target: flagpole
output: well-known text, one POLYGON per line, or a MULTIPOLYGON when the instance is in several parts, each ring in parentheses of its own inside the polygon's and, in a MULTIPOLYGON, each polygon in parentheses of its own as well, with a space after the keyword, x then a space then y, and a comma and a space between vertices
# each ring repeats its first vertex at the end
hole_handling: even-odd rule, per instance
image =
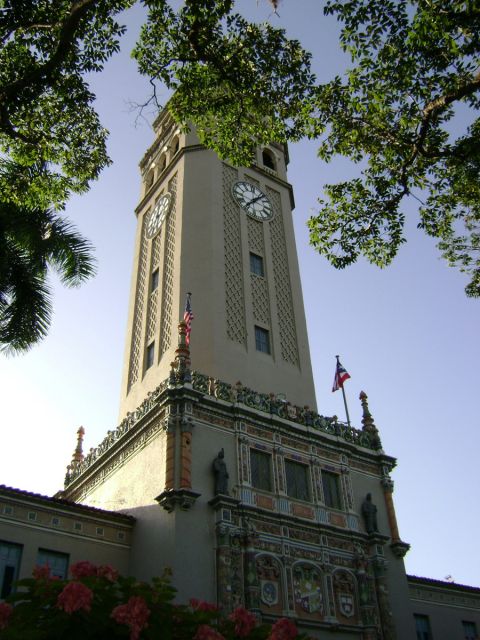
MULTIPOLYGON (((350 429, 351 426, 350 417, 349 415, 347 403, 346 396, 344 388, 344 384, 342 382, 341 386, 344 403, 346 414, 347 420, 347 424, 350 429)), ((337 361, 337 369, 338 371, 339 363, 339 355, 336 355, 337 361)))

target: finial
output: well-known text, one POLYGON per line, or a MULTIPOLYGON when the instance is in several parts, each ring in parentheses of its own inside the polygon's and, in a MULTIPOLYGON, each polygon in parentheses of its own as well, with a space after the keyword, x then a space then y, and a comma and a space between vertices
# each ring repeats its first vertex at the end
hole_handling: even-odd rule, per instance
POLYGON ((76 465, 83 461, 84 457, 83 452, 83 438, 85 433, 85 429, 81 425, 77 431, 77 444, 72 457, 72 465, 76 465))
POLYGON ((372 443, 375 449, 381 449, 382 447, 380 439, 378 430, 374 422, 373 416, 370 412, 368 404, 368 398, 367 394, 363 391, 361 391, 359 397, 362 405, 363 413, 362 422, 364 431, 369 432, 372 438, 372 443))
POLYGON ((368 398, 367 394, 363 391, 361 391, 359 396, 362 406, 363 412, 362 423, 365 429, 375 425, 374 424, 373 418, 369 410, 368 403, 368 398))

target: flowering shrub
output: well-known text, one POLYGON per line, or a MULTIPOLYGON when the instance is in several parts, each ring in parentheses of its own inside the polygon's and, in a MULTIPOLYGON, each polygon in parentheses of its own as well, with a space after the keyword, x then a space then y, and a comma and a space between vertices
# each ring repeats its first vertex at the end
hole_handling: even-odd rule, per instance
POLYGON ((122 605, 119 605, 113 609, 111 616, 118 623, 127 625, 131 631, 130 640, 139 640, 142 629, 148 626, 147 621, 151 613, 144 599, 140 596, 131 596, 127 603, 122 605))
POLYGON ((281 619, 272 626, 261 624, 252 613, 240 607, 228 616, 223 615, 216 605, 192 598, 188 605, 173 604, 175 589, 170 585, 168 573, 160 578, 153 578, 151 585, 121 576, 110 566, 96 566, 89 562, 78 562, 71 567, 72 580, 62 580, 51 576, 48 566, 34 568, 33 578, 22 580, 18 583, 19 590, 10 596, 7 602, 0 602, 0 640, 93 640, 122 638, 132 640, 160 640, 164 638, 177 640, 301 640, 296 627, 291 620, 281 619))
POLYGON ((93 591, 83 584, 79 582, 69 582, 58 596, 56 605, 59 609, 63 609, 66 613, 70 614, 76 611, 83 610, 90 613, 93 596, 93 591))
POLYGON ((9 619, 13 611, 13 607, 9 604, 4 602, 0 602, 0 630, 1 630, 7 627, 9 619))
POLYGON ((255 627, 257 622, 256 617, 252 613, 241 607, 238 607, 229 617, 235 624, 234 630, 235 634, 238 638, 243 638, 248 637, 251 632, 255 627))
POLYGON ((298 635, 298 631, 295 625, 290 619, 282 618, 277 621, 272 627, 268 640, 294 640, 298 635))

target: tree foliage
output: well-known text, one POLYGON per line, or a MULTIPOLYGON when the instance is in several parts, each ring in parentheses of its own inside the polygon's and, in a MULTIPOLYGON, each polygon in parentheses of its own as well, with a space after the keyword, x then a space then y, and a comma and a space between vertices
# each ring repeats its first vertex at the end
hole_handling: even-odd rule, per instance
POLYGON ((125 29, 114 20, 114 15, 131 4, 130 0, 110 0, 103 2, 92 0, 6 0, 0 11, 0 342, 6 350, 20 351, 27 349, 46 334, 52 314, 47 277, 50 266, 56 269, 66 284, 76 285, 94 272, 90 245, 60 215, 71 193, 83 193, 109 162, 106 150, 106 133, 93 106, 94 98, 85 79, 85 74, 102 69, 105 61, 119 49, 119 37, 125 29))
POLYGON ((315 94, 315 77, 311 71, 311 56, 303 50, 299 42, 287 38, 284 31, 267 24, 252 24, 233 11, 234 0, 187 0, 179 11, 175 12, 167 1, 147 1, 149 15, 133 54, 137 61, 141 72, 151 78, 153 82, 161 82, 174 92, 169 104, 169 110, 180 125, 193 121, 201 141, 218 152, 220 156, 238 164, 250 164, 256 145, 298 139, 306 135, 309 126, 310 98, 315 94))
POLYGON ((465 291, 471 296, 480 296, 480 120, 478 116, 480 81, 480 5, 474 1, 450 0, 390 0, 380 3, 373 0, 329 0, 324 13, 336 15, 342 23, 341 45, 351 56, 353 65, 344 77, 337 77, 319 88, 317 102, 316 135, 324 135, 318 155, 328 162, 336 153, 365 164, 360 177, 325 187, 326 200, 320 200, 321 209, 309 222, 311 243, 339 269, 351 264, 361 255, 381 267, 389 264, 404 241, 402 202, 407 195, 419 199, 419 227, 439 241, 439 247, 450 264, 458 266, 472 278, 465 291))
MULTIPOLYGON (((407 195, 420 199, 420 227, 437 239, 445 258, 472 277, 466 293, 480 296, 480 222, 479 173, 480 123, 478 117, 480 74, 478 69, 480 5, 474 0, 328 0, 324 12, 342 21, 341 45, 351 56, 353 65, 346 75, 319 86, 311 69, 311 58, 298 41, 287 39, 285 30, 249 22, 235 11, 235 0, 187 0, 175 10, 173 0, 142 0, 149 14, 133 53, 141 72, 150 78, 155 102, 159 83, 174 91, 168 107, 181 127, 193 122, 202 142, 236 164, 249 164, 256 144, 295 141, 305 137, 320 138, 319 158, 329 162, 337 153, 363 164, 359 178, 326 187, 319 214, 309 220, 311 243, 337 267, 345 267, 362 255, 380 267, 389 264, 404 240, 402 202, 407 195)), ((70 194, 85 192, 109 162, 105 144, 107 134, 96 114, 86 75, 101 71, 106 60, 117 51, 123 28, 115 17, 136 0, 5 0, 0 8, 0 243, 24 266, 24 277, 4 259, 0 263, 0 344, 22 351, 46 334, 50 316, 47 277, 50 266, 56 267, 67 282, 75 283, 92 273, 93 264, 87 243, 61 217, 70 194), (56 229, 57 247, 69 247, 71 260, 81 266, 82 277, 72 278, 47 241, 45 227, 56 229), (23 217, 30 234, 25 234, 17 223, 23 217), (36 288, 38 294, 29 307, 29 292, 36 288), (23 312, 17 312, 23 298, 23 312)))

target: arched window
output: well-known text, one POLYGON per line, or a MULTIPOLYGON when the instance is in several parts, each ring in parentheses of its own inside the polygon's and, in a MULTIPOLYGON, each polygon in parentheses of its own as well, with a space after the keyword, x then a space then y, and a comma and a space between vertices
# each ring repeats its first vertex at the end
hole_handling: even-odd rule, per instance
POLYGON ((273 154, 270 150, 266 149, 264 149, 262 153, 262 161, 264 166, 270 169, 275 171, 276 170, 275 161, 273 154))
POLYGON ((146 190, 148 190, 152 185, 154 181, 154 170, 153 168, 149 170, 146 176, 145 183, 146 190))
POLYGON ((167 165, 167 159, 166 154, 162 154, 162 155, 159 160, 159 171, 162 172, 164 171, 167 165))
POLYGON ((179 151, 180 143, 179 138, 180 137, 176 136, 172 139, 171 146, 172 157, 173 156, 179 151))

